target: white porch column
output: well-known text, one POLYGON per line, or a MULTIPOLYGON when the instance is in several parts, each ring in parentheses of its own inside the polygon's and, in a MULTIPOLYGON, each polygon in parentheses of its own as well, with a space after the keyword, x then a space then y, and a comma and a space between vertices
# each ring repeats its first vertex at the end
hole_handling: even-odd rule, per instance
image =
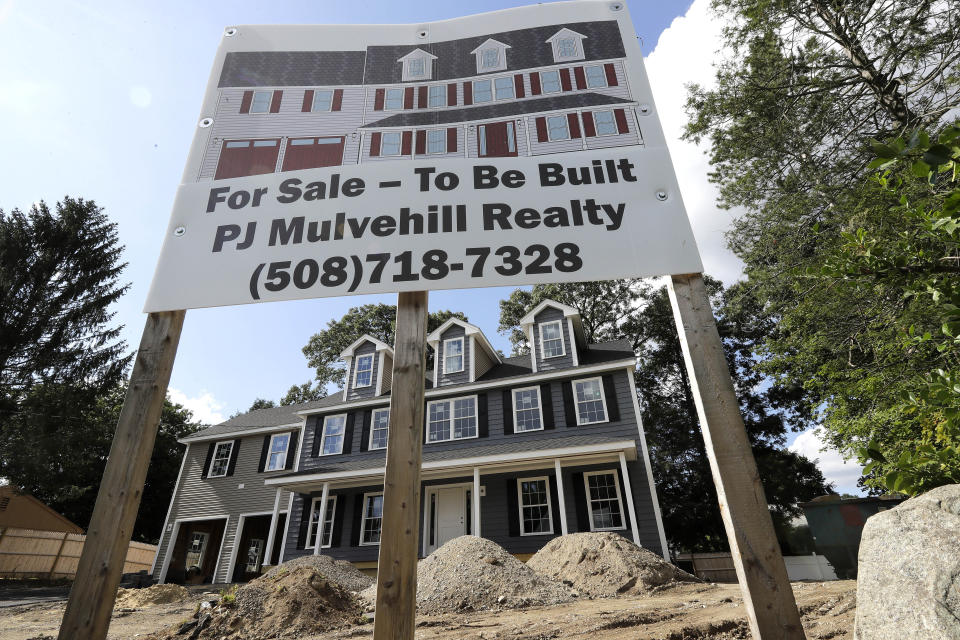
POLYGON ((272 566, 272 552, 274 543, 276 526, 278 522, 281 493, 282 490, 278 488, 276 493, 273 511, 268 533, 268 538, 266 543, 265 558, 264 564, 272 566))
POLYGON ((560 512, 561 535, 568 535, 568 525, 565 504, 564 487, 562 477, 561 466, 560 459, 555 459, 555 471, 558 496, 558 504, 560 512))
POLYGON ((329 491, 329 482, 325 482, 323 485, 321 499, 319 509, 319 513, 314 550, 314 555, 320 555, 320 551, 322 543, 324 530, 324 524, 329 491))
POLYGON ((473 497, 472 501, 473 517, 473 535, 480 537, 481 533, 480 508, 480 479, 479 467, 474 467, 473 472, 473 497))
POLYGON ((641 545, 634 503, 634 499, 628 472, 625 456, 621 450, 619 457, 624 485, 624 489, 633 536, 634 541, 637 545, 641 545))

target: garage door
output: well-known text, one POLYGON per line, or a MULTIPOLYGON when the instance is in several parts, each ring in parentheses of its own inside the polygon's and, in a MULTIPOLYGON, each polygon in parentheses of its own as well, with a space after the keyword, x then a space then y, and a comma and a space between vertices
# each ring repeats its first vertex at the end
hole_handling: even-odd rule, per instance
POLYGON ((275 171, 280 146, 279 139, 270 139, 266 140, 224 140, 217 168, 215 179, 220 179, 272 173, 275 171))
POLYGON ((283 163, 282 171, 287 171, 341 165, 343 156, 344 142, 344 137, 312 137, 308 138, 292 138, 288 141, 283 163))

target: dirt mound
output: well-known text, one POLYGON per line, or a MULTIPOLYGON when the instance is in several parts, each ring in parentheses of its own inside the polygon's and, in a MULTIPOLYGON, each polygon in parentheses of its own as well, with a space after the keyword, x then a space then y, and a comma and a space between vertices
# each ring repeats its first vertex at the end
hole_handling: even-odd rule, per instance
POLYGON ((577 533, 559 537, 549 542, 527 562, 527 567, 545 577, 560 581, 578 591, 596 597, 608 597, 625 594, 644 594, 656 588, 680 582, 700 582, 697 578, 681 570, 655 554, 614 533, 577 533))
MULTIPOLYGON (((448 542, 418 564, 417 608, 419 613, 433 613, 515 608, 555 604, 565 602, 573 598, 570 590, 558 583, 538 575, 494 542, 474 536, 462 536, 448 542)), ((361 597, 371 605, 375 603, 376 585, 361 593, 361 597)))
POLYGON ((171 603, 186 600, 189 596, 189 591, 182 586, 171 584, 160 584, 140 589, 118 589, 114 609, 139 609, 145 607, 171 603))
POLYGON ((298 567, 312 567, 332 581, 350 591, 360 592, 367 588, 374 583, 373 578, 361 572, 352 563, 341 560, 337 560, 325 555, 311 555, 291 560, 269 570, 264 577, 273 577, 298 567))

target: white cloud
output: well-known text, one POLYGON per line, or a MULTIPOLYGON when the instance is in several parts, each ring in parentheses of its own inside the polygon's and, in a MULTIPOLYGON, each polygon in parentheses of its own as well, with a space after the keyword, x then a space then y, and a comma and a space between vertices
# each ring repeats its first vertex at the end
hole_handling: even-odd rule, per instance
POLYGON ((141 108, 149 107, 152 102, 152 94, 148 88, 141 86, 132 86, 129 90, 129 99, 134 106, 141 108))
POLYGON ((205 390, 201 390, 199 394, 191 398, 185 393, 177 389, 169 388, 168 393, 171 401, 182 405, 188 409, 193 413, 193 420, 206 424, 216 424, 224 421, 225 418, 221 412, 224 408, 224 405, 216 401, 212 394, 205 390))
POLYGON ((709 10, 710 0, 695 0, 685 15, 674 19, 670 26, 662 32, 655 49, 644 61, 655 99, 660 119, 676 171, 683 197, 700 250, 706 272, 729 284, 742 276, 742 263, 726 248, 724 234, 739 211, 723 211, 716 206, 717 188, 706 180, 710 167, 705 148, 680 139, 687 118, 684 108, 687 96, 686 84, 696 83, 709 88, 715 85, 714 63, 720 60, 722 22, 709 10))
POLYGON ((857 482, 860 477, 862 468, 856 461, 845 461, 837 451, 829 447, 821 438, 819 428, 811 428, 801 433, 789 447, 790 450, 815 461, 828 482, 834 482, 836 491, 840 493, 860 494, 861 490, 857 487, 857 482))

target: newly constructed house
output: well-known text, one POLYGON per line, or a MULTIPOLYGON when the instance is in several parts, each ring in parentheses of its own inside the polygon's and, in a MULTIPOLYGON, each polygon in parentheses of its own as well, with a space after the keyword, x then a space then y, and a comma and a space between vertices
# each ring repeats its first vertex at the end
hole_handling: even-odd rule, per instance
MULTIPOLYGON (((467 533, 488 538, 524 558, 558 535, 583 531, 615 531, 666 557, 668 553, 633 378, 636 358, 627 342, 587 344, 577 310, 546 300, 520 321, 531 349, 527 355, 505 358, 496 351, 478 327, 453 317, 427 337, 436 363, 427 384, 423 442, 420 553, 424 557, 450 539, 467 533)), ((360 568, 376 567, 381 530, 383 479, 389 420, 393 348, 374 337, 361 336, 341 354, 347 368, 344 388, 316 402, 249 412, 186 438, 187 448, 156 557, 154 575, 161 581, 239 582, 259 574, 263 566, 319 552, 354 562, 360 568)))

